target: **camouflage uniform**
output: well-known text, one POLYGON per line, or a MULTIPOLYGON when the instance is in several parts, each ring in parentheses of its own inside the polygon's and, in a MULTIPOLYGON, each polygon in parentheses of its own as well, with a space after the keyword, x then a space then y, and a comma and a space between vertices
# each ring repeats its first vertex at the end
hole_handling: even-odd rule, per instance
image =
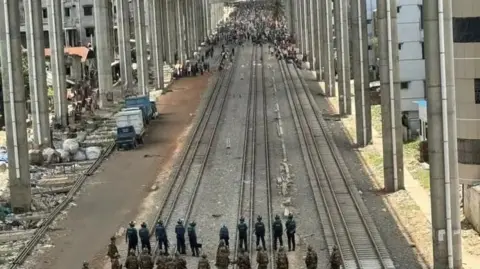
POLYGON ((153 269, 154 265, 151 255, 148 254, 148 249, 146 248, 144 248, 141 255, 140 256, 140 260, 141 268, 144 269, 153 269))
POLYGON ((287 256, 285 252, 283 247, 280 247, 279 251, 278 252, 276 261, 277 265, 276 268, 279 269, 288 269, 289 267, 288 257, 287 256))
POLYGON ((89 263, 87 262, 83 262, 82 269, 89 269, 89 263))
POLYGON ((166 262, 166 268, 169 269, 176 269, 176 264, 175 260, 171 257, 167 257, 166 262))
POLYGON ((185 259, 179 256, 181 255, 177 254, 176 254, 174 259, 175 263, 176 269, 187 269, 187 264, 185 259))
POLYGON ((263 251, 261 247, 258 247, 257 250, 257 257, 256 259, 258 266, 257 268, 260 269, 267 269, 268 267, 269 260, 268 255, 267 253, 263 251))
POLYGON ((331 269, 340 269, 341 264, 342 266, 342 261, 341 257, 340 252, 337 246, 334 246, 332 252, 330 256, 330 265, 331 269))
POLYGON ((247 253, 246 254, 242 248, 238 257, 237 263, 239 268, 240 269, 251 269, 251 264, 249 255, 247 253))
POLYGON ((220 243, 217 253, 216 262, 215 266, 216 265, 218 269, 227 269, 230 263, 229 255, 229 251, 228 248, 225 247, 223 239, 220 243))
POLYGON ((135 250, 131 249, 133 250, 130 250, 130 253, 126 260, 125 264, 125 268, 128 269, 139 269, 139 262, 136 256, 135 255, 135 250))
POLYGON ((116 254, 119 254, 118 249, 116 245, 116 239, 115 237, 111 237, 110 239, 111 241, 108 247, 108 250, 107 255, 110 259, 114 259, 116 254))
POLYGON ((201 259, 200 259, 198 263, 198 267, 196 268, 201 269, 210 269, 210 265, 206 254, 203 254, 201 259))
POLYGON ((305 260, 305 262, 307 269, 316 269, 317 267, 318 260, 317 253, 313 250, 311 246, 308 246, 308 249, 307 254, 305 260))
POLYGON ((167 254, 162 253, 159 257, 156 262, 156 267, 157 265, 156 269, 167 269, 167 266, 168 256, 165 255, 167 254))

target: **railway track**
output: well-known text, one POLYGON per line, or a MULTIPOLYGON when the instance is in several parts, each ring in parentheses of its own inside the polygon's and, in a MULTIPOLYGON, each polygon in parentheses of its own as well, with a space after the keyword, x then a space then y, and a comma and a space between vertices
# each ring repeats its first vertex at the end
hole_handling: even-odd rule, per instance
MULTIPOLYGON (((237 224, 242 216, 247 219, 249 228, 247 236, 247 245, 252 263, 255 263, 254 230, 256 216, 260 215, 266 223, 266 243, 270 258, 273 257, 271 229, 272 210, 271 201, 270 171, 267 117, 265 75, 265 71, 263 59, 263 46, 254 46, 251 65, 252 71, 247 111, 244 150, 242 161, 242 172, 241 177, 242 181, 239 199, 238 215, 237 224)), ((239 245, 238 234, 236 232, 234 251, 234 257, 238 256, 239 245)), ((270 268, 274 268, 274 263, 270 261, 270 268)))
POLYGON ((363 214, 367 211, 356 190, 352 185, 348 170, 339 155, 338 150, 332 141, 331 136, 312 95, 307 88, 307 86, 294 66, 283 61, 279 61, 280 68, 285 85, 288 99, 299 138, 303 155, 319 218, 324 230, 325 239, 330 250, 335 245, 339 246, 344 268, 393 269, 394 265, 372 220, 369 216, 363 214))
MULTIPOLYGON (((151 227, 150 238, 153 248, 154 260, 159 253, 159 248, 158 243, 154 235, 154 228, 158 220, 163 220, 167 230, 172 223, 172 221, 176 221, 174 214, 183 214, 184 223, 188 223, 191 212, 209 155, 211 146, 214 140, 217 128, 219 124, 232 79, 238 64, 238 53, 231 68, 224 70, 214 85, 214 89, 206 101, 207 104, 191 134, 178 165, 175 168, 172 174, 168 191, 161 203, 161 207, 153 221, 148 227, 151 227), (183 204, 178 203, 184 198, 187 202, 183 204)), ((170 250, 176 247, 170 244, 170 250)))
POLYGON ((33 236, 24 247, 17 257, 13 261, 9 268, 12 269, 16 269, 24 263, 27 258, 36 246, 45 235, 47 233, 50 226, 57 217, 68 205, 73 199, 75 195, 80 189, 88 177, 92 175, 98 168, 105 158, 108 157, 115 147, 115 142, 110 142, 106 147, 101 156, 92 163, 87 170, 80 175, 76 178, 75 182, 67 194, 65 199, 57 206, 53 210, 44 221, 41 227, 37 229, 33 236))

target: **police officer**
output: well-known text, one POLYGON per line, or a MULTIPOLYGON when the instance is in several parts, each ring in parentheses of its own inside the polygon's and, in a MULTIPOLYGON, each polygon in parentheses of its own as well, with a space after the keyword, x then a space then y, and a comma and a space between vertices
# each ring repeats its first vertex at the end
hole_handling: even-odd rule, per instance
POLYGON ((142 254, 140 256, 140 264, 142 269, 153 269, 154 265, 152 257, 149 253, 148 248, 143 248, 142 254))
POLYGON ((147 224, 144 222, 143 222, 139 231, 139 235, 142 249, 147 249, 149 254, 151 253, 150 236, 149 229, 148 231, 147 224))
POLYGON ((331 269, 340 269, 341 264, 342 266, 342 261, 341 257, 340 252, 337 246, 335 245, 332 250, 332 252, 329 260, 331 269))
POLYGON ((112 236, 110 239, 110 243, 108 247, 108 250, 107 255, 111 260, 115 258, 116 254, 118 254, 118 249, 116 245, 116 240, 115 236, 112 236))
POLYGON ((111 269, 121 269, 122 267, 122 266, 119 260, 120 256, 117 252, 111 260, 111 269))
POLYGON ((248 227, 246 223, 245 222, 245 218, 243 217, 240 218, 240 222, 237 226, 237 227, 239 234, 239 247, 242 248, 243 248, 243 244, 244 246, 245 251, 248 251, 247 240, 247 235, 248 227))
POLYGON ((84 260, 82 267, 82 269, 89 269, 89 263, 85 261, 84 260))
POLYGON ((139 269, 139 263, 137 258, 135 254, 135 250, 133 249, 132 248, 129 252, 129 255, 126 260, 125 264, 125 268, 128 269, 139 269))
POLYGON ((187 230, 189 241, 192 253, 192 256, 199 256, 199 250, 198 246, 197 237, 195 229, 196 224, 195 222, 191 222, 187 230))
POLYGON ((164 246, 165 250, 165 252, 168 256, 168 242, 167 233, 162 220, 159 220, 156 226, 155 230, 155 234, 158 242, 159 250, 162 250, 162 246, 164 246))
POLYGON ((138 246, 138 235, 137 230, 135 227, 135 222, 133 221, 131 221, 129 225, 130 227, 127 229, 126 234, 126 242, 128 242, 128 252, 130 253, 131 250, 136 251, 138 246))
POLYGON ((224 241, 227 248, 229 247, 229 233, 228 229, 224 223, 220 229, 219 235, 219 239, 224 241))
POLYGON ((289 251, 295 251, 295 241, 296 225, 295 221, 293 218, 293 214, 290 213, 288 216, 288 220, 286 222, 286 229, 287 235, 288 247, 289 251))
POLYGON ((309 245, 307 249, 307 254, 305 260, 306 268, 309 269, 315 269, 317 268, 318 258, 317 253, 313 250, 312 246, 309 245))
POLYGON ((260 269, 267 269, 269 261, 269 259, 267 254, 259 245, 257 248, 257 256, 256 260, 258 265, 257 268, 260 269))
POLYGON ((178 220, 177 224, 175 228, 176 237, 177 241, 177 252, 179 252, 181 254, 186 254, 185 237, 185 228, 182 220, 178 220))
POLYGON ((174 258, 176 269, 187 269, 187 264, 185 259, 181 257, 180 256, 178 253, 175 253, 175 260, 174 258))
POLYGON ((255 225, 256 244, 257 248, 259 247, 260 240, 261 242, 264 250, 266 250, 265 237, 265 226, 262 220, 262 218, 263 217, 259 216, 257 217, 257 221, 255 225))
POLYGON ((223 240, 221 240, 219 245, 216 258, 216 265, 218 269, 227 269, 230 263, 229 255, 229 251, 228 248, 225 247, 225 244, 223 240))
POLYGON ((196 268, 201 269, 210 269, 210 265, 206 254, 202 254, 202 256, 198 263, 198 267, 196 268))
POLYGON ((273 226, 272 228, 274 236, 274 250, 277 250, 277 240, 279 241, 280 245, 280 247, 283 247, 283 241, 282 237, 283 235, 283 225, 280 219, 279 215, 276 215, 272 226, 273 226))
POLYGON ((288 269, 289 267, 289 265, 288 258, 284 249, 282 245, 279 249, 277 256, 277 261, 276 259, 277 267, 275 268, 280 269, 288 269))

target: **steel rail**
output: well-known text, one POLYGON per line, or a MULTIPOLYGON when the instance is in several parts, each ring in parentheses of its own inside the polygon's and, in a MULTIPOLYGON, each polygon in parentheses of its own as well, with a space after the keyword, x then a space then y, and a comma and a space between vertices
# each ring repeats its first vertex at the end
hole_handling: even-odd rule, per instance
POLYGON ((47 232, 50 225, 67 205, 72 201, 75 195, 80 189, 88 177, 93 174, 103 161, 107 157, 108 157, 115 147, 115 143, 113 142, 108 145, 106 149, 102 154, 88 169, 88 170, 81 174, 76 180, 70 191, 67 194, 65 198, 48 216, 44 221, 41 227, 37 229, 30 241, 26 245, 17 256, 9 267, 11 269, 15 269, 19 267, 26 260, 28 256, 35 247, 47 232))
POLYGON ((271 269, 275 268, 274 255, 273 247, 272 220, 273 216, 272 199, 271 188, 272 188, 271 184, 270 165, 269 139, 267 113, 267 105, 265 69, 263 57, 264 54, 263 51, 264 48, 262 44, 261 49, 261 64, 262 78, 263 106, 263 116, 264 136, 265 144, 264 148, 265 152, 265 164, 266 174, 265 178, 267 187, 267 223, 269 234, 269 238, 270 248, 268 248, 271 259, 269 264, 271 269))
MULTIPOLYGON (((345 253, 351 252, 356 264, 356 268, 370 268, 372 267, 363 265, 361 256, 363 254, 358 250, 354 239, 352 235, 352 231, 347 222, 348 217, 341 205, 338 198, 339 193, 335 192, 334 184, 329 171, 321 154, 319 145, 311 125, 308 121, 308 117, 306 112, 300 99, 297 88, 293 83, 293 89, 289 87, 288 89, 294 100, 294 109, 296 114, 301 116, 304 122, 300 125, 305 141, 309 137, 312 142, 313 147, 308 147, 308 154, 314 170, 319 188, 331 226, 332 231, 334 231, 335 240, 340 248, 342 259, 346 260, 345 253), (328 206, 333 202, 327 198, 326 194, 321 186, 323 185, 319 175, 322 174, 316 169, 321 169, 321 171, 330 191, 331 197, 335 206, 337 215, 333 215, 328 206), (346 237, 347 238, 350 249, 340 243, 340 237, 346 237), (335 219, 339 219, 343 229, 334 225, 335 219), (320 168, 314 163, 314 156, 318 158, 320 168), (343 234, 337 231, 342 230, 343 234)), ((319 124, 321 130, 329 149, 331 155, 335 162, 335 166, 338 170, 341 176, 343 182, 348 191, 349 197, 353 202, 356 210, 355 215, 362 219, 363 228, 366 232, 371 245, 374 250, 379 262, 380 268, 389 268, 384 262, 367 224, 350 187, 346 181, 346 177, 331 144, 326 132, 325 127, 319 124)), ((287 64, 286 68, 292 82, 294 78, 287 64)), ((306 91, 304 82, 302 84, 303 91, 306 91)), ((317 122, 319 120, 318 115, 315 114, 317 122)), ((309 106, 313 106, 309 98, 309 106)))
MULTIPOLYGON (((325 138, 325 140, 331 153, 343 181, 349 193, 353 203, 359 215, 361 220, 369 239, 380 262, 381 268, 391 268, 392 266, 386 263, 378 245, 373 235, 371 227, 367 221, 362 209, 361 209, 356 197, 356 191, 352 189, 352 188, 348 181, 349 177, 343 168, 337 153, 336 146, 333 144, 332 139, 324 123, 324 120, 312 95, 297 68, 294 67, 298 77, 302 85, 302 89, 305 94, 312 109, 315 117, 325 138)), ((322 166, 327 177, 332 192, 334 191, 331 177, 327 174, 327 167, 323 161, 322 166)), ((321 156, 319 149, 319 147, 316 142, 316 150, 318 155, 321 156)), ((341 205, 340 204, 337 199, 337 205, 341 205)), ((343 210, 341 215, 344 215, 343 210)))
MULTIPOLYGON (((206 130, 215 106, 221 91, 223 90, 223 99, 220 108, 219 114, 217 117, 215 125, 215 131, 211 134, 211 138, 209 140, 209 146, 213 142, 213 138, 225 103, 227 94, 230 87, 231 81, 237 65, 238 54, 233 65, 229 70, 223 70, 220 74, 220 78, 215 82, 214 90, 209 97, 207 101, 207 105, 196 125, 189 139, 179 163, 171 177, 170 183, 168 188, 168 192, 163 198, 161 203, 162 205, 150 226, 150 240, 155 239, 154 235, 155 225, 161 218, 168 204, 168 200, 172 197, 174 188, 176 190, 175 195, 170 209, 164 221, 166 229, 167 228, 179 197, 188 176, 189 171, 194 160, 198 149, 206 130), (181 178, 181 182, 178 182, 180 174, 184 167, 188 157, 191 151, 193 151, 186 167, 187 170, 184 177, 181 178), (178 189, 173 187, 179 183, 178 189), (224 83, 225 79, 227 81, 225 86, 224 83)), ((159 247, 157 240, 154 240, 154 259, 156 259, 159 247)), ((191 210, 191 205, 194 199, 190 199, 189 203, 189 207, 191 210)), ((198 183, 194 190, 194 196, 197 191, 198 183)), ((203 161, 206 162, 206 156, 203 161)))
MULTIPOLYGON (((250 180, 249 203, 248 205, 250 226, 248 230, 248 234, 247 238, 251 238, 252 217, 253 195, 253 187, 255 179, 253 176, 255 157, 254 153, 256 121, 256 111, 254 86, 255 71, 254 67, 256 60, 257 51, 255 45, 252 50, 252 51, 249 87, 248 103, 247 108, 245 123, 244 142, 243 146, 242 167, 240 178, 240 188, 238 201, 237 218, 237 225, 245 210, 244 206, 245 194, 245 184, 247 171, 248 167, 247 163, 249 157, 251 158, 250 180), (254 105, 255 109, 252 115, 252 104, 254 105), (249 156, 250 152, 252 156, 249 156)), ((236 260, 238 256, 238 231, 235 234, 234 247, 233 253, 236 260)), ((235 263, 232 268, 238 268, 235 263)), ((248 240, 247 244, 252 242, 248 240)))

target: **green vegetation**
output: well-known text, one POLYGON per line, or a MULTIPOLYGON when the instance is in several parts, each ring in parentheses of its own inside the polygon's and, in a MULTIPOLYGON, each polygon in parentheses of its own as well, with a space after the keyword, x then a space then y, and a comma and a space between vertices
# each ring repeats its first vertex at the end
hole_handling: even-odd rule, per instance
MULTIPOLYGON (((420 141, 416 140, 411 142, 405 143, 403 147, 404 153, 404 163, 407 169, 415 180, 419 181, 422 187, 426 189, 430 189, 430 179, 429 170, 424 170, 419 161, 419 149, 420 141)), ((372 107, 371 111, 372 117, 372 126, 374 130, 380 134, 382 134, 381 113, 381 105, 376 105, 372 107)))
MULTIPOLYGON (((22 57, 22 69, 24 81, 24 84, 26 97, 28 100, 30 95, 29 88, 29 77, 28 64, 28 60, 27 55, 25 52, 22 57)), ((2 88, 2 81, 1 70, 0 73, 0 88, 2 88)))

